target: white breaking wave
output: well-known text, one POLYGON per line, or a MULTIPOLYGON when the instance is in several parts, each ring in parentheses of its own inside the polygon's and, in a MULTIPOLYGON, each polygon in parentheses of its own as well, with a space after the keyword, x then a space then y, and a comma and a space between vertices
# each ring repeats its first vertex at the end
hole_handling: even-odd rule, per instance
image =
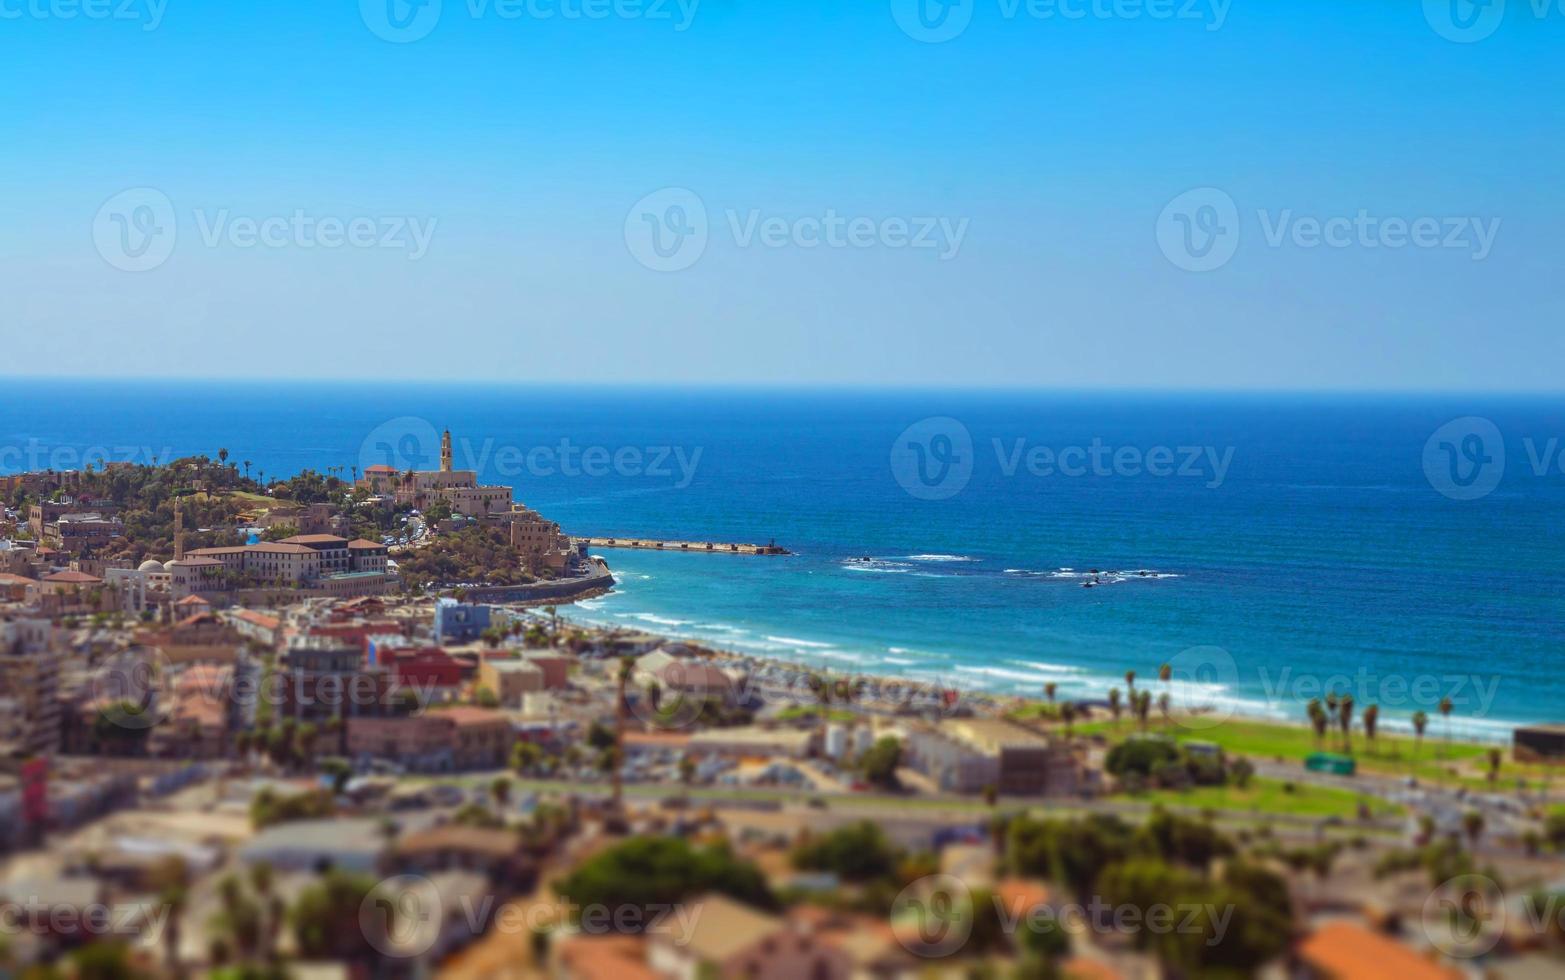
POLYGON ((1011 660, 1007 663, 1025 667, 1045 673, 1079 674, 1084 672, 1084 668, 1076 666, 1033 661, 1011 660))
POLYGON ((919 554, 907 556, 907 560, 925 562, 972 562, 981 560, 967 556, 944 554, 919 554))
POLYGON ((623 614, 630 618, 662 626, 676 627, 692 625, 692 621, 666 617, 650 613, 623 614))
POLYGON ((808 649, 832 649, 835 644, 788 637, 767 635, 765 639, 772 642, 786 646, 808 649))

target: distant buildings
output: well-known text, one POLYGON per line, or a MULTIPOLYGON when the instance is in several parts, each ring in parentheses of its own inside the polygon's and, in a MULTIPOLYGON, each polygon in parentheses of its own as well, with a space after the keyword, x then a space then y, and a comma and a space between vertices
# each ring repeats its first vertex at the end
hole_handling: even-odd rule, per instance
POLYGON ((367 468, 355 486, 374 495, 389 498, 395 505, 426 509, 438 501, 446 503, 454 514, 509 528, 510 543, 522 554, 534 576, 547 572, 560 576, 569 568, 574 546, 558 524, 543 517, 535 511, 514 502, 511 487, 478 485, 476 471, 454 469, 451 432, 443 432, 440 469, 432 471, 398 470, 388 465, 376 465, 367 468))
POLYGON ((349 596, 380 594, 395 584, 395 578, 388 573, 388 549, 382 544, 361 539, 351 541, 334 535, 312 534, 249 545, 194 549, 167 563, 172 599, 178 600, 193 594, 214 595, 250 589, 286 588, 310 595, 349 596))
POLYGON ((512 504, 512 489, 504 486, 479 486, 475 470, 454 470, 451 432, 443 432, 440 469, 432 471, 400 471, 388 465, 368 466, 356 486, 374 495, 391 497, 397 505, 425 509, 437 500, 448 503, 453 513, 479 518, 510 511, 512 504))
POLYGON ((124 527, 119 518, 105 513, 113 504, 85 500, 47 501, 29 506, 28 523, 36 541, 48 543, 70 554, 79 555, 106 546, 124 535, 124 527))

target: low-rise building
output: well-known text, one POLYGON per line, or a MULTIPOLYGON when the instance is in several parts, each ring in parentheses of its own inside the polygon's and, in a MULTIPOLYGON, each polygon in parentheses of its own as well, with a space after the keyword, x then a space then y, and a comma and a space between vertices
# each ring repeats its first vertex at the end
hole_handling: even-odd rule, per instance
POLYGON ((507 763, 514 736, 509 721, 499 712, 462 706, 397 717, 359 717, 350 719, 347 725, 348 754, 355 759, 386 759, 418 772, 441 772, 500 767, 507 763))
POLYGON ((510 708, 521 708, 526 694, 546 689, 544 669, 528 659, 485 659, 479 663, 478 680, 480 685, 494 693, 500 705, 510 708))
POLYGON ((388 571, 388 549, 382 544, 361 539, 352 541, 332 534, 298 535, 274 542, 192 549, 167 564, 174 600, 196 593, 217 593, 248 589, 284 588, 302 591, 307 594, 345 597, 380 594, 394 583, 388 571))
POLYGON ((61 714, 57 696, 62 658, 54 643, 53 626, 47 618, 0 617, 0 695, 10 706, 12 717, 8 727, 14 741, 7 749, 13 753, 27 755, 49 755, 58 749, 61 731, 61 714))
POLYGON ((768 728, 757 726, 735 727, 710 729, 692 734, 687 745, 689 752, 711 755, 728 755, 733 756, 807 758, 815 748, 816 734, 813 730, 786 728, 768 728))
POLYGON ((434 629, 436 642, 451 645, 476 642, 491 625, 492 607, 485 605, 459 603, 453 598, 442 598, 437 601, 434 616, 434 629))
POLYGON ((823 942, 806 928, 719 895, 710 895, 692 902, 687 927, 652 929, 648 943, 648 964, 659 973, 684 980, 710 977, 716 980, 847 980, 851 975, 851 959, 838 948, 823 942))
POLYGON ((1067 793, 1075 791, 1077 776, 1075 760, 1067 748, 1039 734, 998 718, 947 719, 935 727, 912 733, 907 744, 910 766, 934 780, 943 790, 974 794, 992 786, 1004 795, 1035 795, 1047 792, 1067 793))
POLYGON ((264 830, 240 850, 240 857, 249 864, 266 863, 276 870, 290 872, 320 872, 334 868, 354 873, 373 874, 380 870, 390 846, 376 819, 335 818, 331 819, 287 822, 264 830))

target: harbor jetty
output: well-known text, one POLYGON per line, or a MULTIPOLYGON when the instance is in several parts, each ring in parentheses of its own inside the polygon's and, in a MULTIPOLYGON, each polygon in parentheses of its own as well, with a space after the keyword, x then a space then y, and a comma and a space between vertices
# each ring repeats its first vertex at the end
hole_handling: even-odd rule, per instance
POLYGON ((711 553, 784 556, 792 554, 789 550, 776 544, 774 540, 766 544, 699 541, 669 541, 637 538, 589 536, 575 539, 593 548, 616 548, 711 553))

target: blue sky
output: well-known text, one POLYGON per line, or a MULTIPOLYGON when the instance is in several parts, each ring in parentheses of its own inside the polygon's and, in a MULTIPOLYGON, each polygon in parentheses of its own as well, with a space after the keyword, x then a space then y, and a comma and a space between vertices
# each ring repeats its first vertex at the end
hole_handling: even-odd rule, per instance
POLYGON ((336 377, 699 383, 1560 390, 1565 110, 1550 83, 1565 52, 1565 14, 1517 0, 1487 11, 1412 2, 1283 4, 1256 0, 968 0, 944 12, 955 37, 933 44, 910 0, 847 3, 668 0, 445 0, 418 10, 399 0, 0 0, 0 254, 2 374, 336 377), (389 29, 387 2, 412 30, 389 29))

